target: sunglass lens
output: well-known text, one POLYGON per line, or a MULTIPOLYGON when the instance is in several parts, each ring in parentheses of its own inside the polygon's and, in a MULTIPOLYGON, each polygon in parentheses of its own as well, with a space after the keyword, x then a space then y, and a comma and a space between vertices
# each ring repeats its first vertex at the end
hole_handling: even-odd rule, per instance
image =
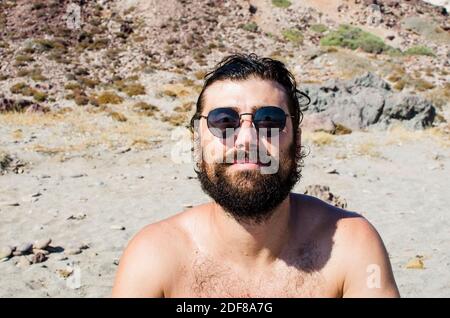
POLYGON ((272 106, 267 106, 269 107, 264 107, 259 109, 255 112, 254 119, 255 126, 258 130, 260 129, 264 129, 267 131, 267 135, 270 137, 274 132, 277 133, 281 130, 285 128, 286 118, 285 112, 281 108, 272 106))
POLYGON ((213 135, 220 138, 225 138, 227 135, 227 128, 229 133, 231 129, 235 129, 239 127, 240 122, 239 118, 239 114, 234 110, 230 108, 218 108, 213 110, 209 113, 207 123, 208 121, 208 127, 213 135))

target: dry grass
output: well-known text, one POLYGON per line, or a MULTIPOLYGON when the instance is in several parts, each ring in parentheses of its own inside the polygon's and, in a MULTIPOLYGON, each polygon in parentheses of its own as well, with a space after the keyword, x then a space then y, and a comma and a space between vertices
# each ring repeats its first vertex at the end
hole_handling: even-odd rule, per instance
POLYGON ((56 123, 60 122, 63 117, 59 114, 51 113, 28 113, 10 112, 5 113, 0 113, 0 125, 5 126, 9 126, 17 128, 20 126, 25 126, 44 127, 56 124, 56 123))
POLYGON ((120 122, 125 122, 129 119, 123 114, 118 112, 111 112, 110 115, 113 120, 120 122))
POLYGON ((114 92, 110 91, 106 91, 106 92, 101 93, 96 99, 99 105, 112 104, 119 104, 123 102, 123 98, 118 95, 114 92))
POLYGON ((15 140, 22 140, 23 138, 23 133, 22 129, 18 129, 14 130, 11 134, 11 138, 15 140))
POLYGON ((334 143, 335 142, 335 138, 336 137, 331 134, 324 132, 306 132, 302 134, 302 138, 304 142, 313 144, 320 147, 330 145, 334 143))
POLYGON ((114 150, 123 145, 130 145, 137 149, 146 150, 154 144, 149 140, 160 137, 165 133, 149 124, 149 118, 138 115, 133 113, 127 114, 127 122, 122 122, 112 121, 107 119, 104 112, 94 113, 90 113, 80 108, 76 108, 72 111, 59 114, 53 113, 40 114, 36 113, 16 113, 12 112, 0 114, 0 125, 4 127, 9 127, 13 138, 22 138, 26 131, 37 129, 50 136, 47 140, 41 139, 40 144, 28 146, 27 150, 33 151, 44 154, 65 156, 73 152, 86 152, 91 148, 101 146, 105 146, 109 149, 114 150))
POLYGON ((133 105, 133 111, 134 111, 142 115, 145 115, 151 117, 151 116, 155 116, 156 113, 159 112, 159 108, 157 106, 153 105, 143 102, 139 102, 133 105))
POLYGON ((376 149, 380 146, 375 142, 370 140, 367 141, 356 145, 354 151, 356 155, 363 156, 367 156, 375 158, 380 158, 382 157, 381 153, 376 149))
POLYGON ((363 74, 368 71, 375 72, 376 68, 370 59, 359 55, 349 50, 343 49, 336 52, 327 54, 331 60, 335 62, 338 69, 339 76, 344 79, 350 79, 363 74))
POLYGON ((400 145, 404 143, 412 142, 416 142, 428 140, 432 140, 438 143, 444 147, 450 147, 450 126, 448 123, 447 126, 433 127, 427 129, 421 130, 412 130, 408 129, 401 125, 395 125, 390 128, 387 132, 386 139, 384 140, 384 144, 389 145, 395 144, 400 145))
POLYGON ((173 113, 175 114, 165 115, 167 116, 162 116, 162 121, 167 122, 172 125, 175 126, 187 126, 188 124, 188 118, 187 114, 183 113, 173 113))
POLYGON ((176 84, 170 84, 164 85, 162 92, 162 94, 170 97, 177 98, 185 98, 190 96, 194 94, 193 89, 189 87, 180 83, 176 84))
POLYGON ((427 99, 429 99, 434 105, 440 109, 443 109, 446 105, 450 104, 450 83, 446 83, 443 87, 437 87, 433 89, 428 91, 426 94, 427 99))

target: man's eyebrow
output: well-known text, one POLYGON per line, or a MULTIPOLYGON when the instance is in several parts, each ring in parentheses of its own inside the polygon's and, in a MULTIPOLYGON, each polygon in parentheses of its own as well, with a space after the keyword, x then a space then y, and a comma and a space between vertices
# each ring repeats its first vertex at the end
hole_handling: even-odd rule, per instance
MULTIPOLYGON (((283 108, 279 105, 275 104, 269 104, 265 103, 263 104, 259 104, 256 106, 252 106, 251 108, 251 112, 253 113, 257 111, 259 109, 263 107, 269 106, 273 106, 283 108)), ((241 113, 241 110, 238 104, 234 106, 230 105, 231 106, 223 106, 211 108, 210 112, 211 111, 218 108, 229 108, 234 110, 239 113, 241 113)))

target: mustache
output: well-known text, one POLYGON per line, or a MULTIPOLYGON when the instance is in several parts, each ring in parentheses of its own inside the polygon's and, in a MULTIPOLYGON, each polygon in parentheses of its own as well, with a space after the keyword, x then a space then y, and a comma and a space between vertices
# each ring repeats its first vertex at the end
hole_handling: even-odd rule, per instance
POLYGON ((236 163, 236 161, 242 161, 259 163, 266 164, 270 162, 278 159, 276 156, 269 155, 266 149, 262 149, 255 146, 248 149, 233 149, 227 152, 222 158, 222 163, 230 165, 231 164, 236 163))

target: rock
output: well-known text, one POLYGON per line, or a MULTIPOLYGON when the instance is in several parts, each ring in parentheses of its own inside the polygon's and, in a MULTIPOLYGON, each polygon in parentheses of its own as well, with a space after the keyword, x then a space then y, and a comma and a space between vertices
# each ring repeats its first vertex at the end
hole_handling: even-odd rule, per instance
POLYGON ((83 250, 91 248, 90 247, 90 245, 85 243, 82 243, 79 247, 79 249, 83 250))
POLYGON ((38 240, 34 243, 33 248, 36 249, 44 249, 48 247, 52 240, 50 239, 52 238, 46 238, 48 239, 44 239, 38 240))
POLYGON ((412 259, 406 264, 406 268, 409 269, 422 269, 426 268, 424 266, 423 257, 417 257, 416 255, 416 257, 412 259))
POLYGON ((11 254, 14 256, 21 256, 23 253, 19 251, 15 251, 11 254))
POLYGON ((390 35, 386 37, 389 41, 393 41, 395 39, 395 35, 390 35))
POLYGON ((338 123, 349 129, 360 129, 376 124, 385 126, 399 121, 410 127, 422 129, 432 125, 436 116, 436 109, 430 102, 418 96, 402 92, 393 92, 389 84, 379 77, 369 72, 362 76, 347 81, 334 79, 321 84, 304 84, 299 88, 310 97, 311 103, 301 107, 306 119, 310 114, 319 114, 323 117, 328 118, 334 123, 338 123))
POLYGON ((10 246, 5 246, 0 249, 0 259, 9 258, 11 256, 12 256, 13 251, 10 246))
POLYGON ((334 132, 336 127, 334 123, 328 115, 321 113, 312 113, 310 114, 305 114, 301 123, 301 127, 302 131, 307 132, 316 132, 321 131, 326 132, 330 134, 334 132))
POLYGON ((112 225, 110 228, 110 229, 115 230, 124 230, 127 229, 123 226, 119 225, 112 225))
POLYGON ((411 95, 405 96, 401 94, 397 94, 386 100, 381 120, 382 118, 390 119, 394 119, 402 121, 410 121, 409 127, 417 129, 429 127, 433 124, 436 114, 435 108, 432 103, 416 95, 411 95))
POLYGON ((369 13, 369 15, 367 19, 367 24, 373 26, 377 26, 381 23, 383 22, 383 15, 382 15, 380 6, 376 4, 370 4, 367 9, 369 13))
POLYGON ((5 97, 0 97, 0 113, 9 112, 22 112, 26 110, 26 109, 34 104, 33 102, 26 100, 16 100, 4 98, 5 97))
POLYGON ((332 168, 325 171, 327 174, 339 174, 339 172, 335 169, 332 168))
POLYGON ((82 252, 80 248, 71 248, 67 249, 63 252, 67 255, 77 255, 81 253, 82 252))
POLYGON ((45 106, 43 106, 39 104, 33 104, 26 109, 26 113, 48 113, 50 110, 50 108, 45 106))
POLYGON ((320 185, 310 185, 305 188, 304 194, 312 196, 322 200, 330 204, 340 208, 344 209, 347 207, 347 203, 345 199, 335 195, 334 194, 330 192, 330 188, 328 186, 320 185))
POLYGON ((45 262, 43 261, 47 260, 47 256, 43 253, 39 252, 35 254, 34 254, 31 261, 32 264, 35 264, 45 262))
POLYGON ((132 26, 133 22, 131 21, 126 20, 125 22, 124 20, 120 27, 120 32, 125 34, 128 35, 132 33, 133 32, 133 28, 132 26))
POLYGON ((85 219, 87 215, 84 213, 80 213, 76 215, 72 215, 67 218, 67 220, 81 220, 85 219))
POLYGON ((39 253, 46 255, 50 254, 50 252, 44 249, 33 249, 33 254, 35 254, 35 255, 39 253))
POLYGON ((22 244, 17 247, 16 251, 21 253, 24 254, 31 252, 32 248, 33 248, 33 244, 28 242, 23 244, 22 244))
POLYGON ((119 154, 123 154, 132 150, 131 149, 130 147, 122 147, 124 148, 120 148, 114 153, 119 154))
POLYGON ((114 259, 113 262, 113 264, 118 266, 119 265, 119 261, 121 260, 117 259, 114 259))

